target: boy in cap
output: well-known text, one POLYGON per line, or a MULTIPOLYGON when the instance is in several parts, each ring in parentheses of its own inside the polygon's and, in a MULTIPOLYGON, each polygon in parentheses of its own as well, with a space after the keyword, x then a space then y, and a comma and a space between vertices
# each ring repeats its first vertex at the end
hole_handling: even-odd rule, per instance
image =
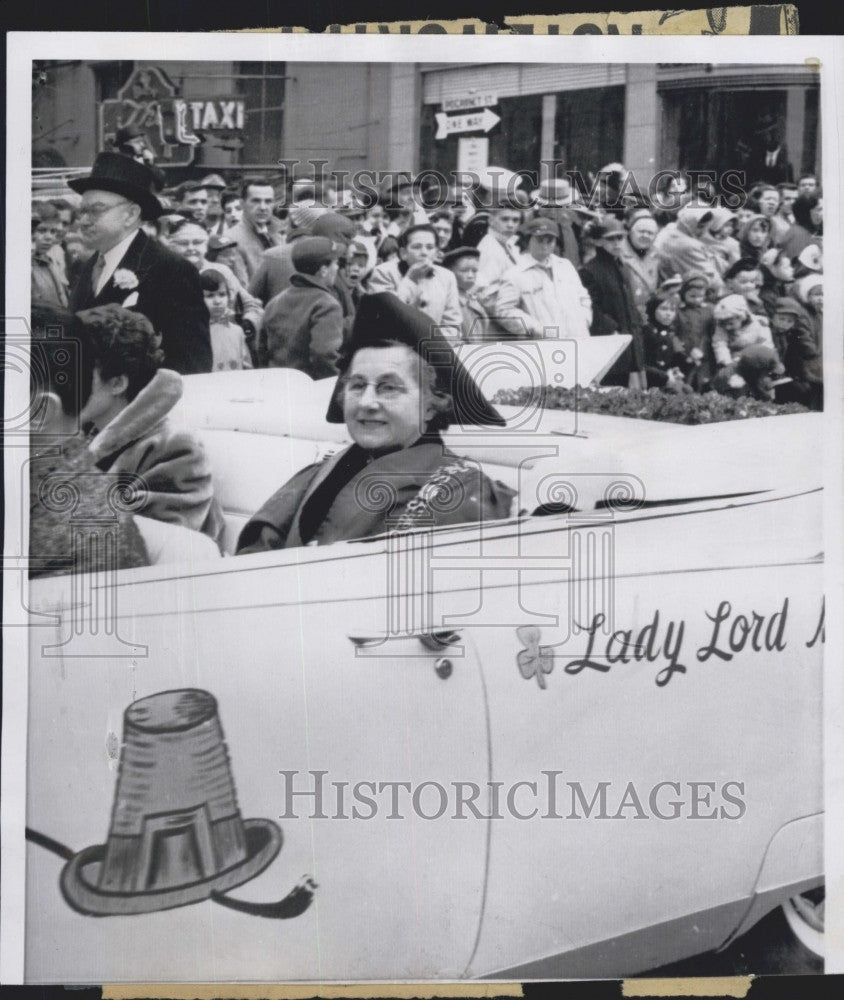
POLYGON ((442 262, 445 267, 452 271, 456 279, 459 299, 463 317, 462 328, 462 341, 469 343, 481 342, 491 339, 489 318, 475 291, 475 287, 479 264, 480 252, 477 248, 462 246, 456 248, 445 254, 442 262))
POLYGON ((291 255, 295 271, 290 280, 290 286, 269 301, 265 312, 261 356, 266 366, 296 368, 317 379, 336 375, 335 364, 343 338, 343 313, 339 302, 332 290, 338 271, 339 248, 328 237, 308 237, 297 240, 292 246, 291 255))

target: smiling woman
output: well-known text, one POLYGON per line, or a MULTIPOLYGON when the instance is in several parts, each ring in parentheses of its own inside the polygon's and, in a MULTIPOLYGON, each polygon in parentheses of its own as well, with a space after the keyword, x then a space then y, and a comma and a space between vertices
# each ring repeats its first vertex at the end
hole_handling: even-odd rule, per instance
POLYGON ((339 364, 341 374, 327 411, 328 422, 345 423, 355 444, 339 454, 302 470, 267 501, 245 526, 238 542, 239 554, 367 537, 389 530, 498 519, 509 516, 515 493, 503 484, 489 480, 479 469, 447 452, 439 434, 451 423, 503 426, 504 421, 486 401, 442 334, 431 330, 429 319, 388 292, 364 297, 350 338, 339 364), (436 366, 425 360, 435 352, 436 366))

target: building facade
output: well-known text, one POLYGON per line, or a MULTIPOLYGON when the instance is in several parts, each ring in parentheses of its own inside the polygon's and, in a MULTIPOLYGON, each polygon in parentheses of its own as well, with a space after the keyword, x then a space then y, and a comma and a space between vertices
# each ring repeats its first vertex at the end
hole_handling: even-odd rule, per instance
POLYGON ((454 64, 68 61, 36 64, 33 81, 33 166, 87 167, 122 123, 147 123, 159 164, 173 183, 213 169, 232 181, 248 170, 282 178, 292 162, 314 160, 335 171, 472 170, 490 165, 538 173, 541 161, 557 161, 559 169, 591 174, 609 162, 620 162, 646 178, 661 169, 723 170, 742 167, 742 151, 753 146, 764 128, 776 127, 795 174, 820 171, 821 146, 818 77, 804 66, 665 64, 454 64))

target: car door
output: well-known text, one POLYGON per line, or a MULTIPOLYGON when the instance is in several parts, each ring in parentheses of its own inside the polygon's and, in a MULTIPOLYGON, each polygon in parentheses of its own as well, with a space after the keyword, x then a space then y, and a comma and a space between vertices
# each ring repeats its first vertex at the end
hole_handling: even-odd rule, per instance
MULTIPOLYGON (((460 977, 468 964, 479 928, 486 859, 488 823, 455 819, 453 781, 482 785, 489 779, 488 725, 479 663, 471 645, 444 633, 437 642, 411 605, 402 608, 402 628, 389 618, 390 556, 384 540, 255 555, 179 569, 153 568, 121 573, 106 588, 94 578, 43 580, 33 585, 29 699, 27 824, 37 841, 27 847, 26 977, 28 981, 201 981, 460 977), (115 790, 132 765, 126 743, 126 710, 145 699, 186 690, 213 696, 240 816, 279 830, 284 844, 270 865, 227 895, 254 904, 284 899, 306 874, 316 885, 311 905, 294 918, 272 919, 234 910, 206 899, 168 909, 95 919, 70 905, 59 889, 63 862, 44 837, 71 853, 106 843, 120 812, 115 790), (89 627, 92 608, 116 607, 111 622, 89 627)), ((135 799, 158 838, 165 826, 203 809, 187 779, 174 777, 155 803, 143 781, 135 799)), ((187 847, 175 840, 165 863, 179 864, 187 847)))
POLYGON ((821 688, 823 611, 820 490, 792 496, 766 496, 612 515, 609 511, 524 522, 515 548, 506 531, 487 541, 488 554, 511 558, 511 571, 484 589, 485 616, 468 604, 449 620, 475 635, 489 697, 493 779, 500 784, 501 818, 492 822, 488 885, 482 932, 469 973, 520 978, 622 976, 720 946, 747 911, 767 848, 781 828, 823 809, 821 769, 821 688))

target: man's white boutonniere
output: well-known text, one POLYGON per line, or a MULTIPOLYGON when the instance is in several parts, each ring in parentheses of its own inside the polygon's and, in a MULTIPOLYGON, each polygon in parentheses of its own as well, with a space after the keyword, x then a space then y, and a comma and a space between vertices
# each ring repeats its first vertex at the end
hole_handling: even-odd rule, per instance
POLYGON ((139 283, 137 275, 133 271, 126 269, 117 269, 114 273, 112 279, 113 283, 116 288, 122 289, 130 291, 137 288, 139 283))

